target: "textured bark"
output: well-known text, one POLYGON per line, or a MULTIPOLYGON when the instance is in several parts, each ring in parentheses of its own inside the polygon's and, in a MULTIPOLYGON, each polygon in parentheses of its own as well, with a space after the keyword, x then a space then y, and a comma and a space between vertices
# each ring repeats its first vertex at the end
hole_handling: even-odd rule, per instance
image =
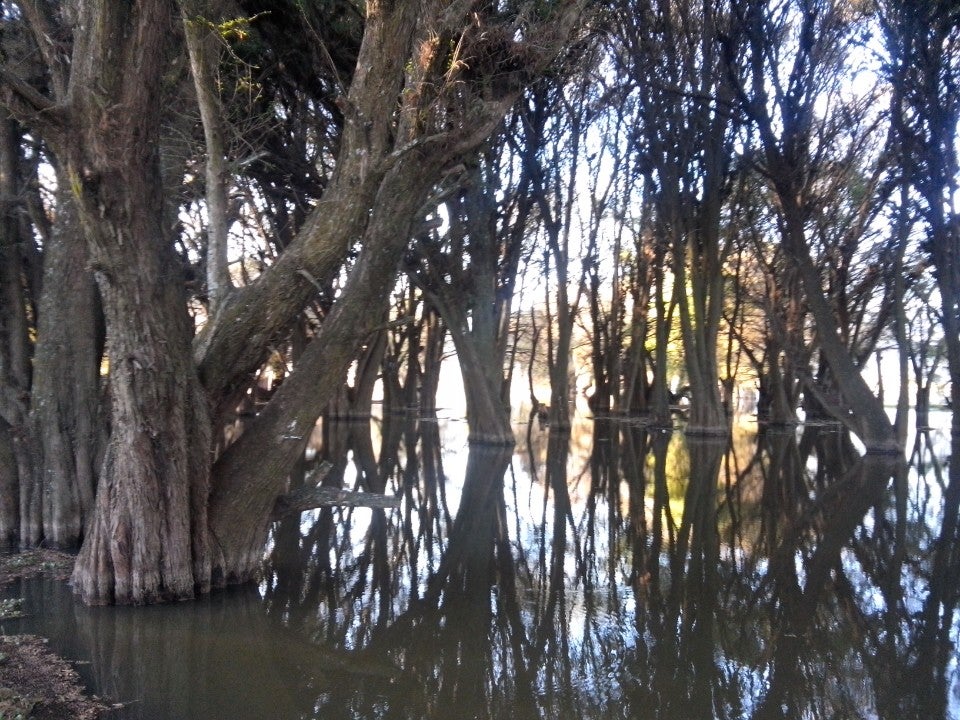
MULTIPOLYGON (((505 77, 495 61, 496 87, 484 77, 457 79, 467 64, 449 62, 451 48, 470 32, 480 45, 486 40, 480 17, 461 4, 367 2, 365 37, 351 87, 343 101, 345 124, 335 175, 304 230, 257 283, 232 294, 195 344, 185 302, 184 281, 173 246, 158 149, 178 14, 174 0, 93 1, 79 5, 71 62, 56 64, 65 82, 52 84, 53 100, 1 67, 0 101, 43 136, 66 175, 63 184, 75 203, 102 302, 108 341, 110 427, 94 510, 72 580, 86 603, 143 603, 192 597, 217 582, 250 580, 257 574, 273 505, 302 454, 305 439, 357 353, 381 319, 368 309, 385 305, 401 254, 432 190, 463 154, 474 151, 491 133, 528 80, 541 72, 558 48, 577 15, 575 3, 551 21, 550 31, 533 50, 525 44, 524 69, 505 77), (320 282, 336 273, 355 243, 363 250, 320 332, 266 408, 216 463, 212 488, 209 406, 219 404, 262 359, 268 344, 286 330, 320 282)), ((34 33, 46 44, 44 6, 32 4, 34 33)))
MULTIPOLYGON (((498 125, 524 85, 508 85, 500 95, 472 97, 469 107, 459 107, 454 99, 443 95, 447 77, 446 54, 437 54, 437 30, 462 32, 471 21, 464 7, 454 6, 441 13, 439 7, 371 3, 368 8, 367 27, 350 96, 354 107, 368 107, 367 93, 380 94, 400 85, 389 78, 389 72, 406 72, 407 89, 401 96, 397 125, 381 138, 377 124, 357 131, 370 136, 360 148, 358 174, 348 183, 349 174, 340 178, 342 192, 353 184, 352 202, 366 203, 365 184, 374 176, 378 185, 371 203, 363 205, 362 251, 341 294, 316 337, 306 349, 295 369, 239 440, 222 455, 213 468, 210 520, 218 551, 214 579, 218 583, 242 582, 254 578, 258 571, 271 510, 319 415, 340 385, 347 368, 380 320, 368 310, 385 306, 402 254, 422 216, 429 192, 444 179, 444 171, 485 141, 498 125), (375 70, 362 65, 368 43, 377 45, 377 52, 391 60, 375 70), (396 27, 416 26, 414 33, 396 33, 396 27), (415 53, 409 62, 396 61, 408 52, 415 53)), ((552 47, 556 38, 565 37, 577 13, 573 6, 553 24, 554 41, 544 36, 544 47, 552 47)), ((534 77, 553 56, 540 50, 529 69, 534 77)), ((348 207, 348 215, 357 215, 357 207, 348 207)), ((334 213, 336 204, 324 210, 334 213)))
POLYGON ((178 263, 164 225, 164 197, 157 149, 160 132, 163 74, 168 61, 175 9, 168 0, 144 0, 128 5, 94 1, 83 6, 81 25, 86 28, 74 48, 72 126, 77 132, 60 151, 77 208, 103 302, 108 339, 111 433, 102 467, 94 516, 74 571, 73 585, 86 603, 144 603, 189 597, 210 587, 206 513, 210 434, 205 401, 191 362, 191 326, 186 311, 178 263))
POLYGON ((419 405, 419 409, 422 414, 435 414, 437 409, 437 394, 439 386, 447 329, 445 324, 437 313, 431 310, 427 312, 424 320, 425 328, 423 371, 421 375, 419 405))
POLYGON ((5 202, 0 208, 0 431, 3 435, 3 457, 0 484, 0 531, 5 538, 19 538, 21 518, 25 515, 21 500, 21 486, 29 485, 30 457, 29 433, 27 426, 27 401, 31 380, 31 364, 28 334, 26 270, 22 251, 22 236, 12 200, 18 193, 19 175, 14 124, 6 118, 0 118, 0 196, 5 202))
MULTIPOLYGON (((43 292, 39 302, 30 419, 34 451, 34 464, 30 487, 24 487, 22 492, 40 497, 40 503, 26 503, 42 514, 24 523, 22 543, 32 547, 42 540, 53 547, 78 547, 83 537, 84 527, 92 514, 102 439, 99 393, 100 347, 100 310, 86 248, 74 206, 66 190, 60 190, 52 231, 45 246, 43 292)), ((60 175, 60 188, 66 188, 66 178, 60 175)))
POLYGON ((364 234, 369 209, 375 204, 380 184, 388 167, 387 156, 393 148, 395 113, 404 78, 404 65, 410 56, 411 40, 421 8, 409 3, 396 6, 390 3, 370 2, 363 40, 352 84, 343 103, 346 115, 336 170, 320 201, 295 239, 272 266, 255 283, 236 290, 195 340, 195 356, 204 385, 211 398, 222 397, 230 388, 242 384, 246 376, 262 364, 272 343, 283 333, 307 302, 316 295, 317 285, 324 286, 338 273, 353 243, 364 234))
POLYGON ((13 439, 10 426, 0 417, 0 546, 15 545, 19 539, 19 472, 13 439))

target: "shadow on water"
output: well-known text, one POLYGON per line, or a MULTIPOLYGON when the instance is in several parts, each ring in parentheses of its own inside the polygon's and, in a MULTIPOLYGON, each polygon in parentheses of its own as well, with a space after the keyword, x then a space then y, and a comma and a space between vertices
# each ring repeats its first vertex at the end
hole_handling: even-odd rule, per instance
POLYGON ((380 423, 333 425, 325 429, 323 458, 334 466, 326 482, 403 496, 400 509, 326 508, 275 525, 260 586, 171 607, 109 609, 80 607, 62 585, 48 580, 25 581, 8 591, 25 597, 31 617, 3 623, 3 631, 43 633, 66 658, 88 662, 78 668, 95 691, 125 705, 113 717, 142 720, 197 718, 653 718, 667 720, 725 718, 954 718, 960 711, 957 656, 960 567, 960 465, 945 462, 951 448, 931 433, 917 435, 910 462, 857 454, 846 435, 821 428, 736 434, 728 441, 696 440, 613 421, 597 421, 585 432, 531 432, 516 452, 465 446, 437 421, 408 424, 389 418, 380 423))

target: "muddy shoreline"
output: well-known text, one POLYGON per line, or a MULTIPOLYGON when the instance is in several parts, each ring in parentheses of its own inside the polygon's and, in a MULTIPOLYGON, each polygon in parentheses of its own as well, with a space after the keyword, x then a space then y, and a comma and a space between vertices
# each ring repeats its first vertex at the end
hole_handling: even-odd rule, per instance
MULTIPOLYGON (((0 717, 39 720, 97 720, 107 716, 110 706, 87 692, 76 670, 69 662, 52 651, 44 638, 33 635, 0 635, 0 717)), ((46 550, 33 550, 20 553, 0 556, 0 587, 17 580, 42 574, 67 582, 73 563, 73 556, 61 552, 46 550)), ((0 604, 0 619, 19 617, 23 609, 15 597, 0 604)))

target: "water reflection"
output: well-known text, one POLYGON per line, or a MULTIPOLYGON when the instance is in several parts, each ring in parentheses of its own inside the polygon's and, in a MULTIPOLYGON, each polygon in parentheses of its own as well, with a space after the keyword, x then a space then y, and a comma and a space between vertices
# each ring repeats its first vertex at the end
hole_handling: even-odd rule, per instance
POLYGON ((860 457, 844 434, 820 428, 737 433, 731 442, 696 440, 608 420, 566 434, 524 429, 517 453, 465 446, 457 424, 387 418, 381 423, 332 425, 324 430, 323 455, 335 468, 326 481, 404 497, 400 510, 326 509, 276 524, 260 587, 169 608, 82 609, 50 582, 22 585, 35 617, 6 625, 7 633, 34 623, 69 658, 89 658, 85 671, 98 692, 131 703, 116 716, 124 718, 597 718, 950 718, 960 711, 955 652, 960 561, 960 471, 944 462, 949 449, 934 433, 919 433, 909 463, 879 456, 860 457))

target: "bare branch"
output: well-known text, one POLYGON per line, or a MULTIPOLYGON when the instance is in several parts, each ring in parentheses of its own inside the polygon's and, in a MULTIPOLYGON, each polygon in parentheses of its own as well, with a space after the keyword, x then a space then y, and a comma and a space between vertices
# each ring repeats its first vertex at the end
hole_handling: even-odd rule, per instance
POLYGON ((15 118, 53 144, 57 142, 65 127, 66 106, 55 102, 40 92, 7 66, 0 66, 0 105, 4 105, 15 118))

